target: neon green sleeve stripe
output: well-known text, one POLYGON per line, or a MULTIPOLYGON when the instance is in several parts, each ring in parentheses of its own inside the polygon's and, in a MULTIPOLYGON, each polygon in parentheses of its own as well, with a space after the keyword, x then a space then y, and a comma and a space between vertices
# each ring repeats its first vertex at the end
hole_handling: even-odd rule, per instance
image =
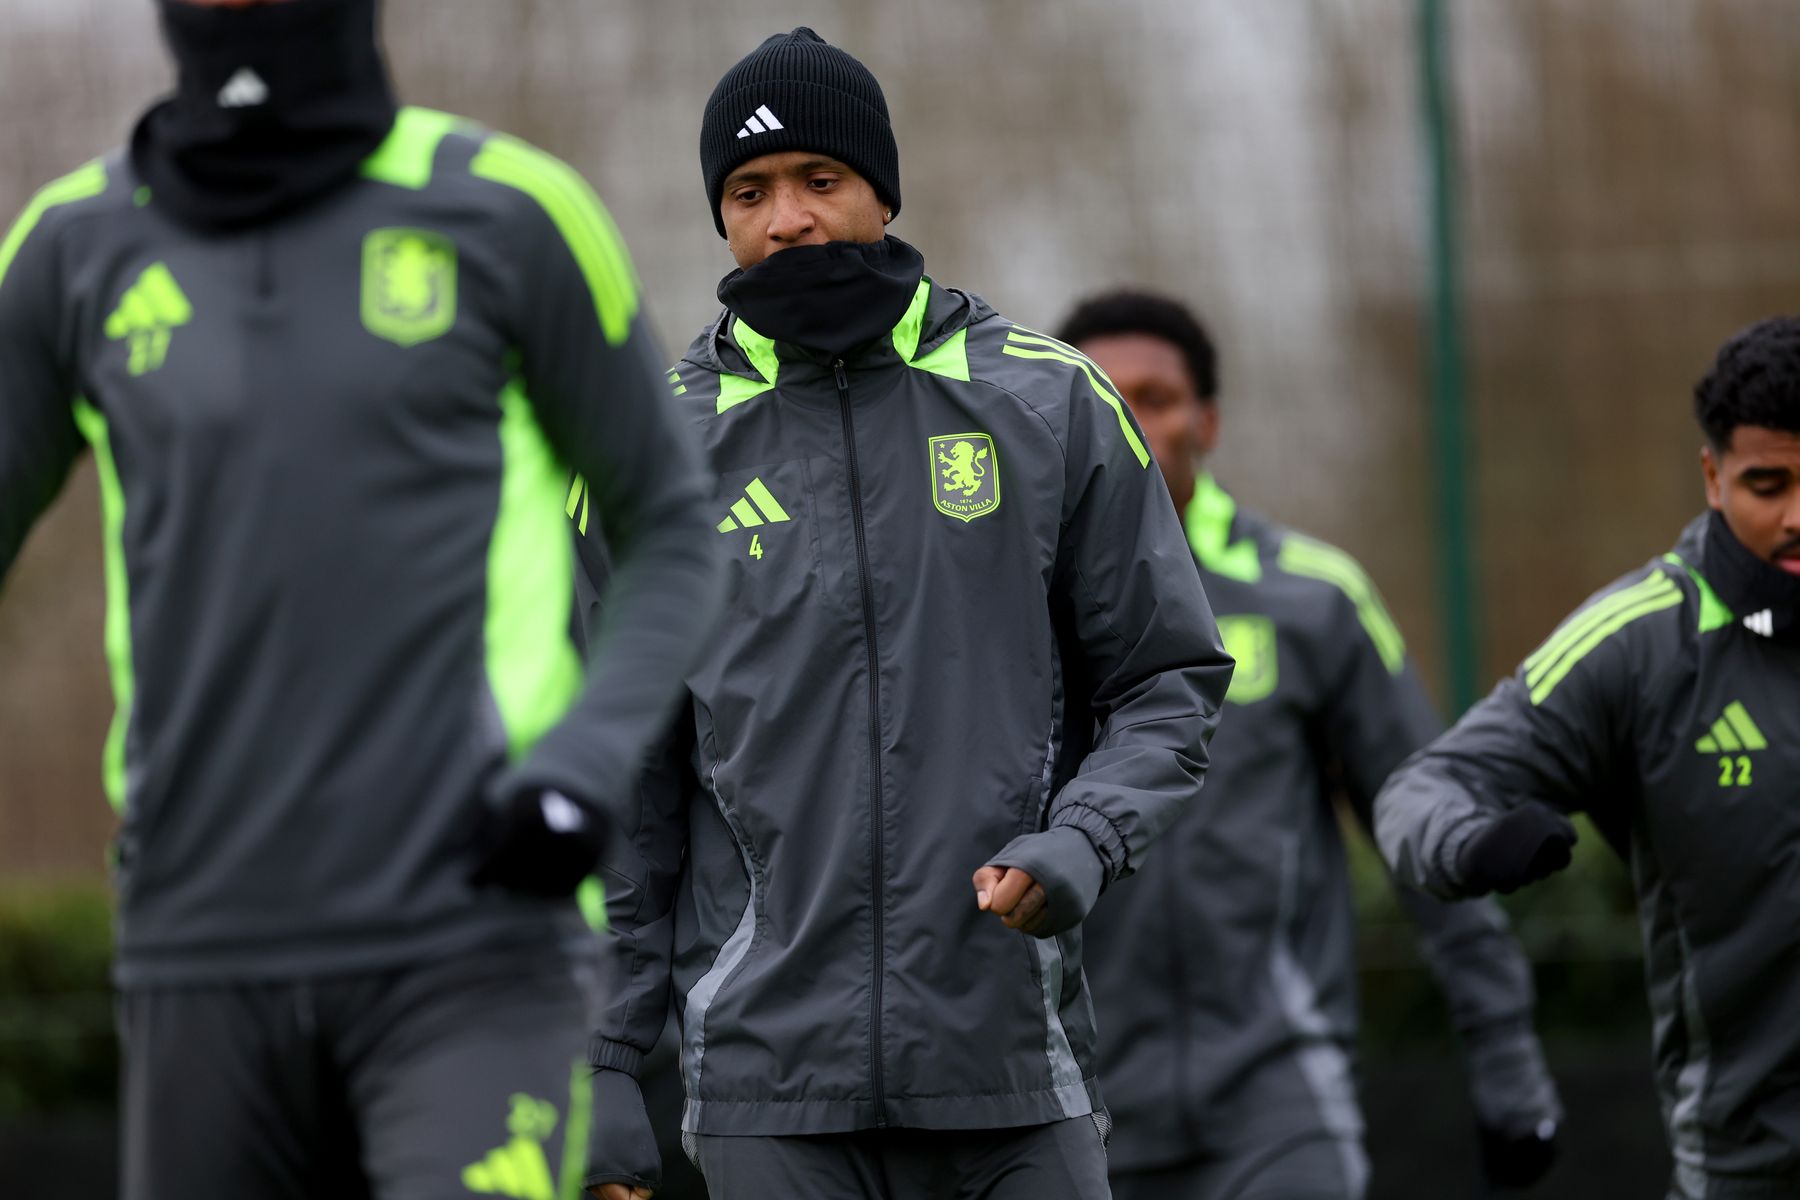
POLYGON ((19 249, 45 213, 51 208, 96 196, 105 191, 107 176, 104 161, 94 160, 73 172, 50 183, 35 194, 0 245, 0 284, 4 283, 5 276, 19 249))
POLYGON ((1151 456, 1133 428, 1120 399, 1099 381, 1102 377, 1085 360, 1055 351, 1028 349, 1018 345, 1009 344, 1003 347, 1003 353, 1014 357, 1057 361, 1077 368, 1084 374, 1096 395, 1114 410, 1121 430, 1140 465, 1148 468, 1151 456))
POLYGON ((103 778, 106 794, 115 811, 124 814, 126 803, 126 741, 135 695, 128 578, 123 547, 124 495, 110 443, 107 418, 84 399, 77 399, 73 412, 74 420, 95 454, 101 495, 106 597, 104 643, 115 699, 115 711, 103 752, 103 778))
POLYGON ((1652 613, 1680 605, 1684 601, 1680 590, 1671 586, 1669 590, 1642 600, 1621 610, 1617 610, 1605 621, 1595 626, 1577 643, 1572 646, 1564 657, 1533 686, 1529 697, 1534 706, 1548 698, 1576 665, 1614 634, 1633 622, 1652 613))
POLYGON ((1591 631, 1622 611, 1642 601, 1679 591, 1668 577, 1660 573, 1600 599, 1571 618, 1525 661, 1528 685, 1535 686, 1541 679, 1570 648, 1580 643, 1591 631))
POLYGON ((563 1125, 563 1151, 557 1184, 556 1200, 583 1200, 588 1194, 583 1185, 588 1171, 589 1147, 593 1117, 593 1069, 587 1065, 584 1057, 577 1057, 572 1064, 569 1088, 570 1095, 568 1112, 563 1125))
POLYGON ((612 219, 586 182, 572 169, 551 156, 503 134, 488 137, 470 166, 475 175, 523 191, 539 203, 567 243, 590 289, 607 343, 618 346, 626 340, 639 307, 636 276, 623 242, 612 219))
POLYGON ((484 623, 488 680, 506 732, 509 754, 516 762, 566 714, 581 690, 586 672, 569 635, 574 582, 573 548, 560 513, 567 475, 537 421, 524 389, 514 380, 501 395, 499 432, 503 462, 500 497, 489 548, 487 609, 484 623))
POLYGON ((431 182, 437 149, 445 137, 458 127, 468 124, 463 118, 431 109, 409 106, 401 109, 390 132, 373 154, 364 161, 360 169, 363 177, 411 190, 421 190, 431 182))
POLYGON ((578 887, 576 895, 577 904, 589 928, 596 932, 604 932, 607 926, 604 885, 598 876, 588 876, 578 887))
POLYGON ((1022 326, 1015 325, 1007 332, 1009 341, 1050 349, 1080 360, 1096 370, 1101 371, 1098 364, 1088 356, 1069 344, 1022 326))
POLYGON ((1316 579, 1334 585, 1351 600, 1359 619, 1388 672, 1396 676, 1404 669, 1406 653, 1404 639, 1369 577, 1352 556, 1325 543, 1291 534, 1284 539, 1277 558, 1279 567, 1288 573, 1316 579))

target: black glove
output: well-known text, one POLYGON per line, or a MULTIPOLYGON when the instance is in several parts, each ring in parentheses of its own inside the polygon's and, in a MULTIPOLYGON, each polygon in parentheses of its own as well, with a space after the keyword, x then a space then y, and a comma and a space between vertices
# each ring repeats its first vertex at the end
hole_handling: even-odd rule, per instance
POLYGON ((1019 869, 1029 874, 1045 893, 1045 907, 1042 919, 1030 930, 1034 937, 1050 937, 1078 925, 1093 907, 1105 883, 1105 864, 1089 838, 1077 828, 1063 826, 1013 839, 998 855, 988 860, 990 865, 1019 869))
POLYGON ((593 1106, 584 1189, 591 1190, 608 1183, 655 1189, 662 1187, 662 1161, 639 1084, 631 1075, 616 1070, 596 1069, 593 1076, 593 1106))
POLYGON ((1469 838, 1459 850, 1456 864, 1463 891, 1472 896, 1494 891, 1508 894, 1567 866, 1571 860, 1571 848, 1578 839, 1574 827, 1564 816, 1536 802, 1527 802, 1503 815, 1469 838))
POLYGON ((572 895, 584 878, 593 872, 604 845, 603 831, 596 814, 556 791, 531 789, 512 795, 502 806, 486 811, 479 835, 479 863, 469 880, 477 886, 491 885, 529 895, 556 898, 572 895))
POLYGON ((1494 1185, 1507 1188, 1526 1188, 1538 1182, 1550 1168, 1558 1152, 1556 1140, 1558 1129, 1555 1121, 1546 1119, 1534 1129, 1522 1135, 1511 1135, 1483 1126, 1478 1126, 1481 1165, 1486 1178, 1494 1185))

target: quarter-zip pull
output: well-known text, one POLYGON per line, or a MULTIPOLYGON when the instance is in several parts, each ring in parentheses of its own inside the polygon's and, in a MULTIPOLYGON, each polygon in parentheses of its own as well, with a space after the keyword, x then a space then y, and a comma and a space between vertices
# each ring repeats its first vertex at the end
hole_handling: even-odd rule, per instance
POLYGON ((846 368, 843 358, 838 358, 833 363, 833 372, 841 400, 847 403, 848 399, 848 389, 846 368))

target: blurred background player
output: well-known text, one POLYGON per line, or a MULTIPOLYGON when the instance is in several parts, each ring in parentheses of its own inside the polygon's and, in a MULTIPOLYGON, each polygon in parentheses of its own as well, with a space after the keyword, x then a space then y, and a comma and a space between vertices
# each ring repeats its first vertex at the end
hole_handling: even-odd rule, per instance
MULTIPOLYGON (((1102 1035, 1102 1083, 1117 1124, 1108 1164, 1119 1200, 1352 1200, 1363 1195, 1367 1171, 1351 1056, 1356 1036, 1354 917, 1335 798, 1342 795, 1362 824, 1387 773, 1442 729, 1406 656, 1403 640, 1370 580, 1347 554, 1241 508, 1203 466, 1218 441, 1220 422, 1216 349, 1195 317, 1178 302, 1155 293, 1120 291, 1087 299, 1065 320, 1057 335, 1104 367, 1139 419, 1166 479, 1236 668, 1204 793, 1184 813, 1137 877, 1105 896, 1088 921, 1087 959, 1102 1035)), ((1522 1185, 1538 1178, 1550 1162, 1559 1104, 1533 1032, 1531 971, 1494 904, 1443 904, 1403 888, 1402 899, 1462 1036, 1485 1168, 1494 1181, 1522 1185)))
POLYGON ((107 543, 107 644, 119 705, 104 774, 123 821, 117 842, 119 1019, 125 1045, 123 1194, 129 1198, 500 1195, 539 1200, 558 1170, 576 1191, 591 1095, 581 1055, 592 961, 570 894, 599 855, 602 805, 628 792, 716 602, 716 571, 696 454, 671 416, 625 248, 586 185, 560 161, 442 114, 395 106, 377 40, 375 0, 163 1, 159 15, 178 73, 177 93, 142 116, 127 152, 95 161, 41 190, 0 246, 0 573, 87 443, 99 462, 107 543), (602 649, 588 674, 570 639, 573 561, 560 511, 566 461, 602 482, 592 501, 620 563, 602 649))
POLYGON ((1568 864, 1576 832, 1561 813, 1585 811, 1632 867, 1643 933, 1657 1081, 1674 1159, 1673 1200, 1763 1200, 1800 1195, 1800 514, 1800 319, 1782 317, 1755 324, 1727 341, 1694 393, 1708 512, 1685 528, 1672 551, 1597 593, 1461 722, 1393 776, 1376 804, 1380 844, 1399 877, 1448 897, 1512 891, 1568 864))
MULTIPOLYGON (((723 75, 704 111, 700 149, 708 206, 738 265, 717 290, 726 309, 673 370, 674 405, 698 426, 719 479, 709 536, 730 554, 733 597, 719 635, 688 682, 694 702, 607 879, 611 991, 594 1040, 597 1102, 623 1115, 639 1105, 634 1080, 673 1000, 681 1005, 687 1130, 713 1196, 1104 1198, 1104 1117, 1093 1074, 1093 1022, 1080 964, 1079 924, 1103 887, 1133 872, 1175 810, 1197 789, 1230 667, 1144 438, 1104 376, 1068 347, 1003 320, 980 299, 926 277, 921 253, 885 232, 900 203, 898 153, 880 84, 862 64, 803 27, 768 39, 723 75)), ((646 1121, 605 1127, 588 1181, 613 1198, 655 1187, 659 1165, 646 1121)))

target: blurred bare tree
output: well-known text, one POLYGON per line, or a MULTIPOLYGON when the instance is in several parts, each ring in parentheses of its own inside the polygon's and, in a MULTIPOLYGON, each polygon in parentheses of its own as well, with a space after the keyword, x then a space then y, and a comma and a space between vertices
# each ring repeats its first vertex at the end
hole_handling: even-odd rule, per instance
MULTIPOLYGON (((982 292, 1008 315, 1043 328, 1084 290, 1129 281, 1171 289, 1200 306, 1223 348, 1227 444, 1216 470, 1250 502, 1356 552, 1382 585, 1429 671, 1438 659, 1420 331, 1426 234, 1411 0, 919 0, 906 6, 823 0, 715 5, 697 0, 389 0, 388 43, 403 96, 519 133, 568 159, 596 182, 632 244, 672 355, 712 313, 715 280, 731 265, 706 215, 696 154, 700 108, 722 70, 767 34, 805 23, 864 58, 886 85, 900 142, 905 209, 894 231, 920 246, 937 278, 982 292)), ((1792 181, 1800 176, 1800 10, 1784 0, 1473 0, 1454 6, 1479 516, 1488 675, 1500 673, 1592 588, 1663 548, 1699 502, 1687 391, 1724 335, 1761 314, 1795 306, 1800 250, 1792 181)), ((0 595, 0 874, 98 871, 107 822, 97 757, 111 705, 100 655, 101 594, 93 481, 84 467, 38 532, 0 595)), ((35 186, 122 140, 136 112, 167 83, 148 0, 0 0, 0 209, 17 212, 35 186)))

